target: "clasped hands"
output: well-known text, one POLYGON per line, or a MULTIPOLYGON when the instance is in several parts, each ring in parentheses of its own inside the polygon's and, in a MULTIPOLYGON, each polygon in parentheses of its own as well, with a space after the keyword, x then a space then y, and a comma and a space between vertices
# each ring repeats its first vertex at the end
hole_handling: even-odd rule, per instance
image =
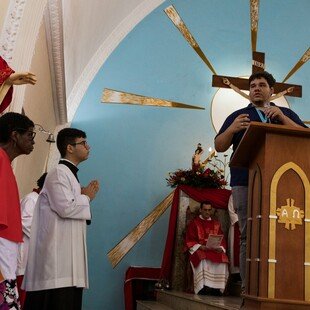
POLYGON ((92 180, 86 187, 82 187, 81 190, 81 194, 87 195, 90 199, 91 202, 95 197, 97 193, 98 192, 100 187, 99 185, 99 181, 97 180, 92 180))

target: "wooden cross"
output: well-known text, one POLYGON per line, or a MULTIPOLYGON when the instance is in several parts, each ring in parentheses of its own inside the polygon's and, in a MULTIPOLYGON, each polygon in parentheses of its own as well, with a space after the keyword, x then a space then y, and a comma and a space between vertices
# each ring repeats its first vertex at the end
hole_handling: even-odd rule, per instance
MULTIPOLYGON (((249 90, 249 80, 246 78, 241 78, 226 76, 213 75, 212 84, 213 87, 230 88, 229 86, 223 83, 223 78, 227 78, 233 84, 242 90, 249 90)), ((276 94, 289 88, 290 87, 294 87, 292 92, 286 94, 286 96, 302 97, 302 86, 298 85, 282 83, 276 83, 274 86, 274 93, 276 94)), ((261 72, 265 70, 265 54, 261 52, 253 51, 252 69, 252 73, 261 72)))

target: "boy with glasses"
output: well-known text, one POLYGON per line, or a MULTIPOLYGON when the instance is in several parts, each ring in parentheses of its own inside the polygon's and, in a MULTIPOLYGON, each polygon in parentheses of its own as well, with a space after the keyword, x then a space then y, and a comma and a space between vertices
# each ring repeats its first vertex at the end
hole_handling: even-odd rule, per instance
POLYGON ((83 288, 88 288, 87 251, 86 246, 86 220, 91 220, 90 203, 95 197, 99 189, 99 184, 97 180, 93 180, 85 187, 80 186, 77 174, 78 170, 77 166, 82 162, 88 159, 90 148, 86 140, 86 133, 76 128, 65 128, 58 133, 57 140, 57 147, 62 157, 57 167, 49 172, 39 196, 34 214, 31 233, 28 260, 23 283, 24 288, 27 292, 24 310, 56 310, 77 310, 82 308, 82 296, 83 288))

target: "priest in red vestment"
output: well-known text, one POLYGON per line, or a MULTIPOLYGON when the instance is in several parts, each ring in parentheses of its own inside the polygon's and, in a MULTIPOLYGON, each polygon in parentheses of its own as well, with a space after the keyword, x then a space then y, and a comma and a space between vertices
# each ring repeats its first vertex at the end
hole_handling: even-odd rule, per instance
POLYGON ((193 272, 194 288, 195 294, 199 293, 204 294, 209 293, 215 295, 221 295, 225 288, 229 274, 228 265, 228 258, 226 254, 226 243, 220 226, 220 222, 212 219, 211 216, 213 209, 209 203, 202 202, 200 208, 200 215, 190 222, 187 228, 185 240, 185 249, 189 251, 190 255, 190 262, 193 272), (209 242, 213 239, 213 245, 209 242), (208 237, 210 237, 210 239, 207 244, 208 237))
POLYGON ((11 68, 9 66, 5 60, 0 56, 0 114, 8 107, 12 100, 13 89, 13 85, 18 85, 29 84, 34 85, 36 82, 36 76, 29 72, 16 72, 11 68))

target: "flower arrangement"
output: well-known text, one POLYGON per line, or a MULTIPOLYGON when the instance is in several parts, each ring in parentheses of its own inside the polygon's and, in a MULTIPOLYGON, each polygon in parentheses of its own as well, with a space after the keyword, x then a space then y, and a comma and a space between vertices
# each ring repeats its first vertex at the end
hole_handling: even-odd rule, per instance
POLYGON ((213 170, 208 167, 205 171, 202 167, 197 170, 193 169, 188 170, 184 170, 180 169, 174 172, 169 172, 169 178, 166 178, 167 182, 167 185, 173 188, 179 185, 189 185, 194 187, 207 188, 223 188, 227 183, 224 177, 219 170, 213 170))
MULTIPOLYGON (((200 143, 199 143, 195 152, 192 158, 192 169, 188 170, 184 170, 180 169, 174 172, 170 172, 168 179, 166 177, 167 185, 173 188, 179 185, 189 185, 194 187, 207 188, 222 188, 228 183, 225 179, 225 170, 220 169, 217 165, 211 162, 212 158, 216 158, 216 151, 210 152, 210 153, 206 160, 201 163, 200 158, 203 152, 203 150, 200 143), (212 165, 215 169, 205 168, 208 164, 212 165)), ((225 169, 225 163, 223 163, 224 167, 225 169)))

